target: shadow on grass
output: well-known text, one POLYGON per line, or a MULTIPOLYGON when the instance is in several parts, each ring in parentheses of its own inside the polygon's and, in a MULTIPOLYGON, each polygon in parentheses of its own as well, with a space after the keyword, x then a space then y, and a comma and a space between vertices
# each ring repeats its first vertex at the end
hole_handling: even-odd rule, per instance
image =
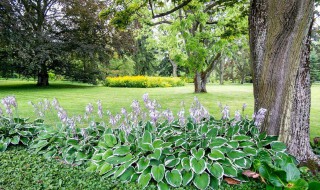
POLYGON ((44 89, 49 90, 70 89, 84 89, 93 88, 97 86, 87 84, 83 84, 75 83, 74 84, 70 83, 64 84, 66 83, 53 83, 48 85, 50 86, 38 86, 34 83, 30 84, 1 84, 0 82, 0 89, 3 90, 39 90, 44 89))

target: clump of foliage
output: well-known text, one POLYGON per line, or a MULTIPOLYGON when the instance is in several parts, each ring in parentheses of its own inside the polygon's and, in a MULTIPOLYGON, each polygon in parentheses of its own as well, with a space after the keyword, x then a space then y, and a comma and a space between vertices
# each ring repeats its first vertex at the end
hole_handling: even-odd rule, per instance
POLYGON ((17 108, 17 104, 16 100, 14 96, 10 96, 3 98, 1 101, 2 106, 4 107, 5 113, 3 113, 3 111, 0 105, 0 152, 2 152, 6 150, 9 145, 19 145, 17 144, 29 145, 32 139, 37 135, 39 127, 39 125, 42 125, 43 121, 44 120, 38 119, 33 122, 28 122, 28 118, 23 118, 13 117, 13 113, 16 109, 17 108))
POLYGON ((163 87, 167 87, 184 86, 184 81, 179 78, 175 77, 158 77, 138 76, 124 76, 122 77, 107 77, 105 83, 106 86, 113 87, 127 87, 146 88, 163 87))

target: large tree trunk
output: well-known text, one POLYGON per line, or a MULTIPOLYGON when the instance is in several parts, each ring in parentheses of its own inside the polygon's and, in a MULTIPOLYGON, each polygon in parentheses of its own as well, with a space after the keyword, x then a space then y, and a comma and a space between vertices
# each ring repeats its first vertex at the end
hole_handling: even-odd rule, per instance
POLYGON ((195 88, 194 92, 196 93, 200 93, 201 91, 201 76, 200 72, 196 71, 194 79, 194 88, 195 88))
POLYGON ((295 156, 298 160, 303 161, 307 161, 308 159, 317 160, 318 163, 320 163, 318 157, 314 154, 310 145, 310 115, 311 99, 311 95, 310 68, 310 50, 311 40, 312 22, 309 27, 309 33, 304 42, 305 46, 301 54, 301 59, 295 82, 295 89, 294 93, 293 104, 291 114, 291 123, 290 128, 288 134, 281 128, 280 130, 279 139, 284 142, 288 145, 288 152, 295 156))
POLYGON ((49 77, 46 65, 44 63, 41 67, 41 68, 38 74, 37 86, 48 86, 49 84, 49 77))
MULTIPOLYGON (((306 62, 301 56, 301 52, 304 51, 306 38, 308 34, 309 28, 312 18, 314 0, 297 0, 285 1, 271 0, 267 1, 263 0, 251 0, 251 12, 249 18, 251 60, 253 68, 253 75, 255 111, 261 108, 265 108, 268 110, 264 123, 261 127, 261 131, 265 131, 270 135, 280 135, 280 140, 285 141, 290 137, 291 141, 287 141, 288 147, 292 146, 289 150, 298 144, 292 144, 292 140, 299 137, 289 132, 292 130, 298 130, 302 132, 306 126, 302 126, 308 119, 310 102, 307 97, 310 92, 306 89, 310 87, 305 80, 308 80, 306 74, 305 64, 301 63, 301 68, 297 77, 298 70, 302 59, 306 62), (291 128, 293 122, 297 119, 304 119, 291 128), (295 114, 302 114, 300 117, 295 114)), ((302 142, 300 149, 309 149, 308 143, 302 142)), ((307 132, 303 135, 309 135, 307 132)))

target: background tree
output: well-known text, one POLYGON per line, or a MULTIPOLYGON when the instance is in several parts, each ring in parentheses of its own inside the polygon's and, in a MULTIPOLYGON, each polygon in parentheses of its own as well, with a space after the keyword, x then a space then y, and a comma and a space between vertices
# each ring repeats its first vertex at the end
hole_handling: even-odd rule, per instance
POLYGON ((251 0, 251 10, 249 19, 251 60, 253 65, 253 74, 255 106, 255 111, 262 107, 268 110, 265 121, 261 128, 262 131, 266 131, 270 135, 277 135, 281 141, 286 142, 288 146, 288 151, 300 160, 317 159, 310 148, 309 139, 310 89, 310 75, 309 64, 310 42, 309 38, 312 24, 314 1, 310 0, 300 1, 301 0, 283 1, 269 0, 271 1, 251 0))

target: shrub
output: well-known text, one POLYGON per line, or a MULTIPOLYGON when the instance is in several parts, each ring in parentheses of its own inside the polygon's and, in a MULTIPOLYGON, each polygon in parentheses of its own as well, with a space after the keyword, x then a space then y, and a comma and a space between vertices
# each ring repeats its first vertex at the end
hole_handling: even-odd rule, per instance
POLYGON ((105 85, 111 87, 123 87, 144 88, 165 87, 167 87, 184 86, 184 81, 179 78, 175 77, 157 77, 137 76, 124 76, 122 77, 107 77, 106 80, 105 85))

